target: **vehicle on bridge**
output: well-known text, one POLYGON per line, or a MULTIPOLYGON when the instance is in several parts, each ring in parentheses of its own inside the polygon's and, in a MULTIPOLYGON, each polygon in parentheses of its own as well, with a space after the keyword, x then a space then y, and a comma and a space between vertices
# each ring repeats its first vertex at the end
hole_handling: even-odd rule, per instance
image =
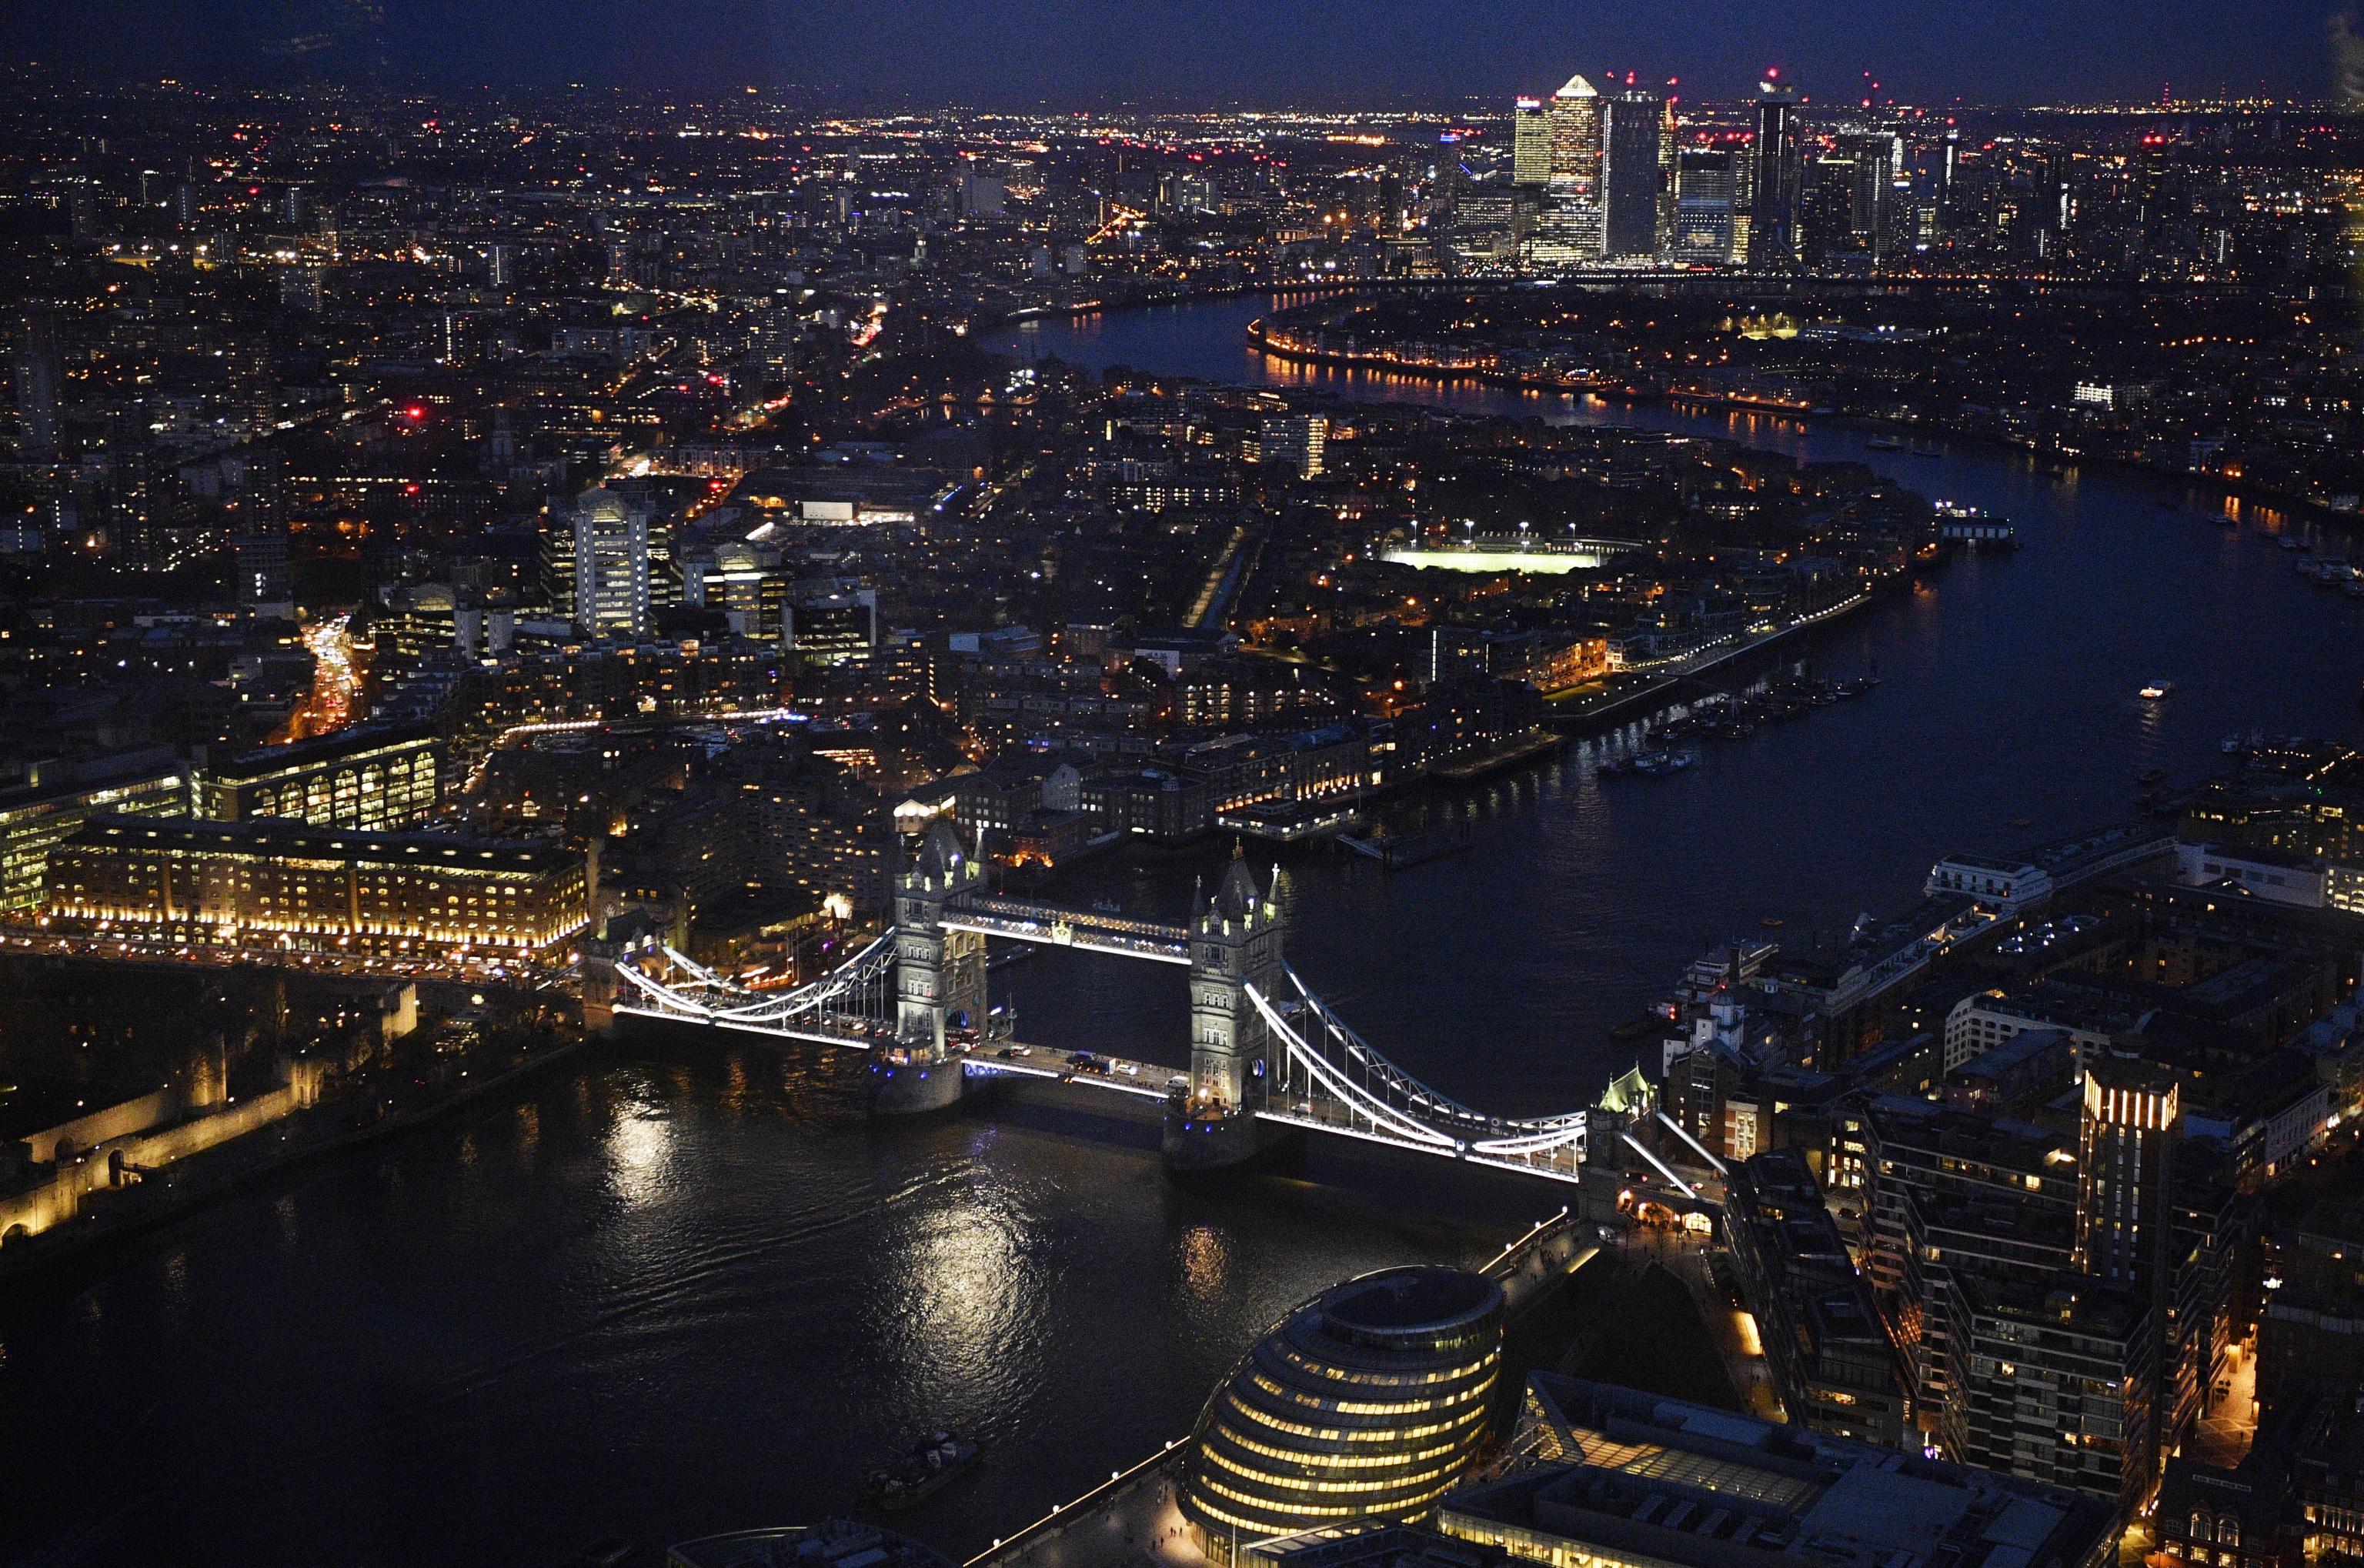
MULTIPOLYGON (((617 973, 641 998, 618 1012, 875 1051, 874 1109, 897 1112, 937 1109, 957 1098, 969 1075, 1000 1073, 1058 1079, 1167 1101, 1166 1161, 1177 1172, 1248 1164, 1292 1130, 1328 1133, 1572 1184, 1582 1180, 1589 1112, 1539 1118, 1489 1117, 1430 1088, 1396 1066, 1344 1022, 1281 957, 1277 908, 1240 860, 1189 926, 1163 925, 1102 910, 1069 910, 994 897, 949 822, 937 822, 897 889, 898 923, 826 976, 792 991, 749 991, 667 947, 617 963, 617 973), (1142 1064, 1079 1050, 1043 1067, 1021 1063, 1030 1051, 1011 1041, 1006 1017, 981 1032, 968 1020, 987 1015, 984 988, 987 937, 1061 943, 1113 956, 1189 966, 1191 1069, 1156 1087, 1143 1082, 1142 1064)), ((1616 1138, 1649 1160, 1622 1126, 1616 1138)), ((1676 1190, 1690 1190, 1661 1168, 1676 1190)))

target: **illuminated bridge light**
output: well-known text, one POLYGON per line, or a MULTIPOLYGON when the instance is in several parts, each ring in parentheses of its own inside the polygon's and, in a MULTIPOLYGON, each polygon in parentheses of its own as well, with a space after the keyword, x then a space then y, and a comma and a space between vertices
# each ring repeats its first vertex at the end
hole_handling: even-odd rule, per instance
POLYGON ((1346 1282, 1295 1310, 1252 1351, 1209 1402, 1193 1436, 1180 1505, 1210 1558, 1228 1563, 1234 1540, 1243 1543, 1369 1517, 1412 1520, 1428 1515, 1444 1494, 1463 1481, 1487 1435, 1488 1406, 1499 1375, 1504 1301, 1500 1288, 1486 1276, 1442 1267, 1418 1266, 1385 1270, 1346 1282))

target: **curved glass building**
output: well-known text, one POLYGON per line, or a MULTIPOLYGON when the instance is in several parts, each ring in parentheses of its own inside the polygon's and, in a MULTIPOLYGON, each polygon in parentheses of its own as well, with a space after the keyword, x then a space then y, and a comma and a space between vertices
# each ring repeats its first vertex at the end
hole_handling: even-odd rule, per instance
POLYGON ((1180 1505, 1210 1558, 1229 1562, 1235 1545, 1374 1516, 1399 1519, 1422 1517, 1464 1476, 1486 1437, 1488 1407, 1499 1373, 1504 1307, 1501 1288, 1482 1274, 1419 1265, 1381 1271, 1342 1284, 1294 1311, 1254 1348, 1210 1400, 1191 1441, 1180 1505))

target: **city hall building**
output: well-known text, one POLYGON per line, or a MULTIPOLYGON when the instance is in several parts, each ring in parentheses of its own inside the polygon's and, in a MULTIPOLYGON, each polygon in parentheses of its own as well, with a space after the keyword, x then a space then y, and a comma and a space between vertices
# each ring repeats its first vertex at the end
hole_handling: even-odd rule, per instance
POLYGON ((70 928, 115 932, 146 940, 428 957, 459 950, 530 953, 564 942, 588 921, 589 873, 585 856, 555 843, 523 844, 429 834, 355 833, 268 818, 236 823, 101 816, 51 853, 47 913, 70 928))
POLYGON ((1221 1568, 1238 1563, 1254 1542, 1366 1519, 1422 1520, 1469 1472, 1487 1439, 1488 1407, 1500 1372, 1505 1303, 1500 1286, 1484 1275, 1435 1266, 1406 1266, 1359 1276, 1299 1307, 1260 1341, 1209 1402, 1191 1440, 1177 1502, 1199 1546, 1221 1568))

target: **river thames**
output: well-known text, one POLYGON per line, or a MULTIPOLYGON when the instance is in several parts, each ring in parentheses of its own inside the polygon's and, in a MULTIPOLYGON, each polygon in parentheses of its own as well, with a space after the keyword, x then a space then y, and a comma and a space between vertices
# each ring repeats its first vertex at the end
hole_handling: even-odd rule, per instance
MULTIPOLYGON (((688 1040, 630 1044, 399 1141, 280 1176, 0 1301, 0 1451, 11 1455, 0 1551, 26 1562, 537 1562, 612 1532, 643 1542, 842 1511, 861 1472, 920 1428, 952 1424, 989 1440, 987 1465, 908 1518, 914 1533, 964 1556, 1187 1429, 1210 1386, 1283 1307, 1345 1274, 1397 1262, 1478 1260, 1560 1201, 1553 1189, 1325 1151, 1302 1180, 1184 1192, 1159 1177, 1152 1126, 1020 1104, 913 1125, 865 1122, 843 1062, 688 1040)), ((2024 548, 1957 561, 1925 592, 1875 604, 1795 653, 1833 676, 1878 668, 1884 684, 1864 698, 1701 753, 1701 765, 1665 780, 1599 778, 1607 736, 1471 792, 1472 851, 1390 875, 1366 862, 1294 857, 1279 871, 1291 962, 1379 1048, 1456 1098, 1509 1113, 1575 1107, 1632 1058, 1608 1041, 1707 943, 1738 933, 1804 942, 1910 899, 1932 859, 1955 849, 2009 849, 2125 816, 2144 769, 2196 777, 2233 731, 2356 737, 2364 606, 2307 588, 2272 537, 2292 523, 2251 506, 2222 528, 2223 502, 2168 481, 2102 471, 2047 474, 2014 454, 1957 445, 1935 459, 1868 450, 1861 431, 1269 368, 1241 339, 1260 302, 1241 299, 1032 327, 1009 338, 1017 352, 1562 419, 1651 424, 1887 468, 1913 488, 2012 517, 2024 548), (2164 705, 2134 700, 2149 679, 2176 683, 2164 705)), ((1030 1040, 1181 1063, 1180 975, 1057 952, 996 975, 1030 1040)), ((1061 892, 1174 914, 1228 851, 1080 868, 1061 892)))

